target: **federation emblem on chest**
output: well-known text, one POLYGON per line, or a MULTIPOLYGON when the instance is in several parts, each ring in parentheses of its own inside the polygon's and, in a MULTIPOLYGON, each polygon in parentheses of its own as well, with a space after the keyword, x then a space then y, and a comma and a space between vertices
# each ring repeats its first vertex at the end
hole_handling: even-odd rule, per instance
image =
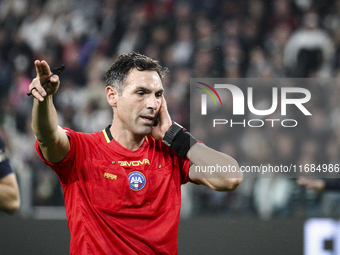
POLYGON ((144 175, 140 172, 136 171, 133 171, 128 175, 129 185, 130 188, 135 191, 138 191, 144 188, 146 183, 146 179, 144 175))

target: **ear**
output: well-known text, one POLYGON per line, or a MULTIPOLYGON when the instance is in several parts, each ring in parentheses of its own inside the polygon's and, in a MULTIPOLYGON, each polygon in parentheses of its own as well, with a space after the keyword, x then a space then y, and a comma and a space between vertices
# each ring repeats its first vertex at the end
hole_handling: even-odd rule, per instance
POLYGON ((118 92, 116 88, 112 86, 107 86, 106 89, 107 100, 111 107, 115 107, 117 106, 118 92))

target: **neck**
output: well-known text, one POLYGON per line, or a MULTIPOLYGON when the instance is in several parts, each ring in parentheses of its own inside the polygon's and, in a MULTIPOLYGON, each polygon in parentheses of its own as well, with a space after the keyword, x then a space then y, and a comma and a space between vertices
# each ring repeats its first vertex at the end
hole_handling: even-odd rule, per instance
POLYGON ((119 128, 118 128, 113 124, 115 124, 114 121, 111 127, 110 126, 110 131, 113 138, 114 139, 121 145, 125 148, 130 150, 133 151, 138 149, 142 146, 145 136, 132 134, 130 131, 119 128))

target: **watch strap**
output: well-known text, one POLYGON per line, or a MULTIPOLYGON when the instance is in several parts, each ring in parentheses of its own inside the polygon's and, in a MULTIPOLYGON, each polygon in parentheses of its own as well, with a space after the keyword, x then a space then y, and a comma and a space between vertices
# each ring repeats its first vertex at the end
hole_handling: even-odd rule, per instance
POLYGON ((183 128, 182 126, 175 122, 173 122, 173 123, 165 134, 162 140, 162 142, 168 146, 171 146, 176 136, 183 128))

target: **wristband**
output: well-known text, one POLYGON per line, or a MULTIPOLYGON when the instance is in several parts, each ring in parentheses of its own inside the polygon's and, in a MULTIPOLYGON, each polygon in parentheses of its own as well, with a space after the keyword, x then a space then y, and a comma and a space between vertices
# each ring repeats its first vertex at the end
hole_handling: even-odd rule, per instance
POLYGON ((180 125, 178 123, 174 122, 173 123, 165 134, 162 140, 162 142, 171 148, 182 157, 185 158, 187 153, 193 145, 197 143, 198 142, 196 138, 195 138, 180 125))

